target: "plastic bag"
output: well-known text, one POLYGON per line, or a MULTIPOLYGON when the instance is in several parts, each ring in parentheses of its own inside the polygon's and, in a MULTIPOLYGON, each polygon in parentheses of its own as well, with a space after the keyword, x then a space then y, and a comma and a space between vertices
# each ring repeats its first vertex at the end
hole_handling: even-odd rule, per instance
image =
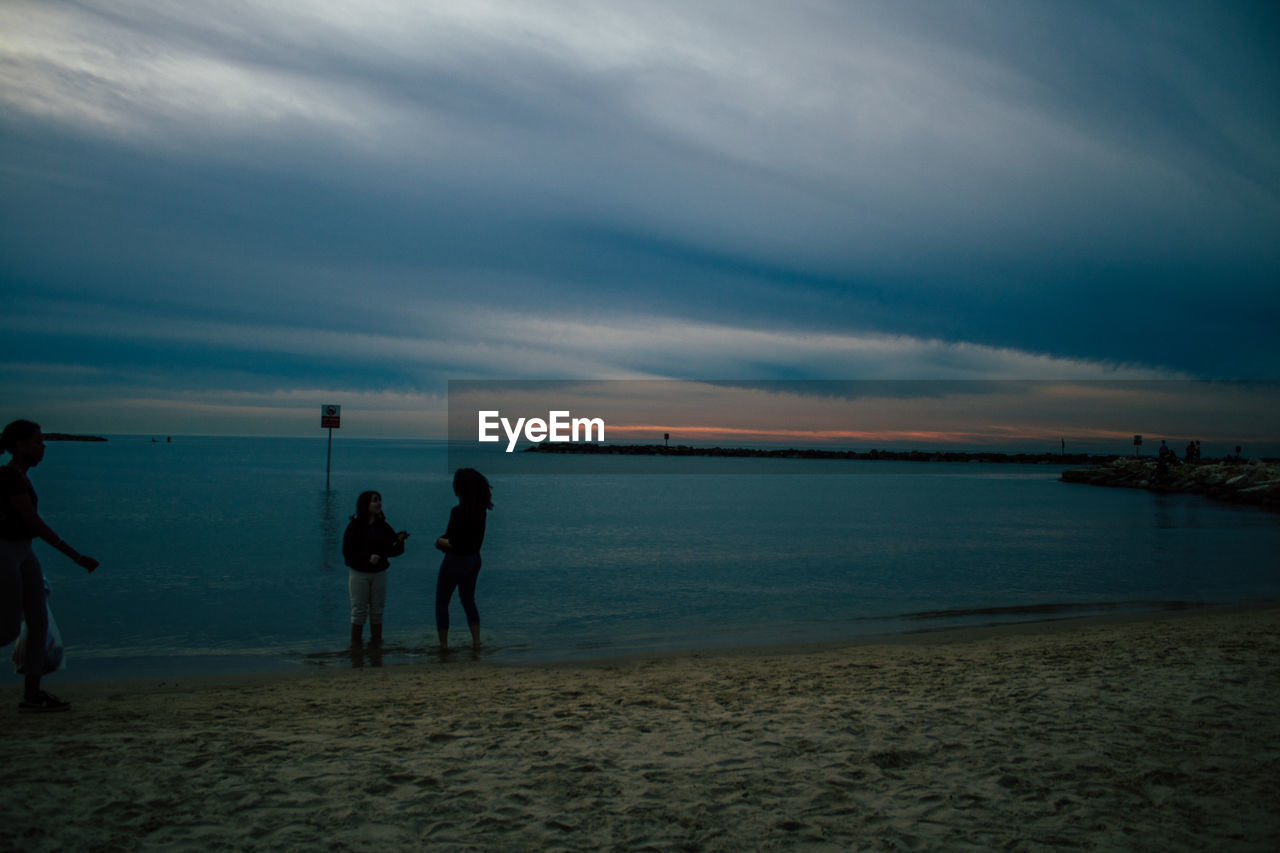
MULTIPOLYGON (((61 635, 46 599, 46 610, 48 625, 45 641, 45 659, 44 672, 40 675, 46 675, 65 667, 65 655, 61 635)), ((28 626, 24 620, 13 654, 13 660, 16 673, 25 675, 26 653, 26 648, 28 640, 28 626)))

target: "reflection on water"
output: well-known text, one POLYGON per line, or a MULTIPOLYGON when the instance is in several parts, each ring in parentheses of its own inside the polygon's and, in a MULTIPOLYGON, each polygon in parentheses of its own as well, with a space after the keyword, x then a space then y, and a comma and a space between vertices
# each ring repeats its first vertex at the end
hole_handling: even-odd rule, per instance
POLYGON ((368 666, 376 668, 383 665, 384 650, 381 642, 365 645, 358 643, 353 643, 350 649, 350 657, 353 668, 363 668, 367 661, 368 666))
POLYGON ((341 551, 342 537, 345 530, 346 517, 337 508, 339 493, 329 488, 318 491, 320 525, 318 541, 320 548, 318 564, 326 570, 344 568, 341 551))
POLYGON ((484 645, 478 650, 470 647, 442 650, 439 645, 411 647, 399 644, 373 643, 362 643, 337 651, 312 652, 298 656, 299 661, 310 666, 349 665, 356 669, 420 663, 429 661, 443 663, 485 660, 502 657, 504 649, 496 645, 484 645))

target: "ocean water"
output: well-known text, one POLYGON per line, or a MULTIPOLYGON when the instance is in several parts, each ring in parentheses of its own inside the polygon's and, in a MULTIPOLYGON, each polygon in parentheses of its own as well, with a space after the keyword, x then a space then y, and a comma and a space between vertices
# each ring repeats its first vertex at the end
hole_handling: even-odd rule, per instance
MULTIPOLYGON (((1197 498, 1063 484, 1054 465, 717 459, 733 475, 672 473, 672 459, 653 458, 653 474, 612 473, 606 456, 595 475, 559 474, 557 456, 529 453, 528 473, 497 475, 478 589, 486 658, 510 662, 573 659, 656 651, 835 640, 1021 619, 1057 618, 1104 611, 1271 600, 1280 597, 1280 514, 1197 498)), ((75 547, 102 560, 91 576, 42 543, 36 545, 53 591, 50 603, 68 648, 64 680, 439 662, 432 609, 439 554, 433 547, 454 502, 443 442, 334 439, 331 480, 327 487, 325 439, 175 438, 172 443, 119 435, 106 443, 50 443, 45 462, 32 472, 42 514, 75 547), (342 532, 363 489, 380 490, 389 522, 412 533, 406 554, 391 563, 385 644, 379 653, 351 653, 342 532)), ((454 597, 454 645, 466 646, 465 620, 454 597)))

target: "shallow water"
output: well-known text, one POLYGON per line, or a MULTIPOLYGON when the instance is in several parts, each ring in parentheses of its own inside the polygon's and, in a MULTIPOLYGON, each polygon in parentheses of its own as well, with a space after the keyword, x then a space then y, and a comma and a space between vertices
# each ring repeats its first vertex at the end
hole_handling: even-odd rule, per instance
MULTIPOLYGON (((1280 514, 1176 496, 1059 483, 1057 467, 1041 465, 726 459, 736 476, 667 474, 672 460, 655 458, 653 474, 611 473, 605 456, 596 475, 558 475, 555 457, 537 454, 526 474, 497 474, 478 591, 487 657, 509 661, 569 659, 647 651, 847 639, 931 628, 1165 606, 1172 602, 1225 603, 1273 599, 1280 595, 1280 514)), ((43 514, 66 539, 104 564, 89 576, 43 544, 37 547, 55 593, 51 603, 68 647, 68 679, 436 660, 432 600, 439 555, 432 547, 453 503, 443 443, 334 439, 331 485, 326 489, 324 439, 177 438, 171 443, 115 436, 106 444, 51 443, 45 463, 32 472, 43 514), (406 555, 391 564, 386 636, 380 659, 348 653, 346 574, 339 541, 360 490, 380 489, 390 523, 413 532, 406 555)), ((454 599, 455 644, 465 638, 464 616, 454 599)))

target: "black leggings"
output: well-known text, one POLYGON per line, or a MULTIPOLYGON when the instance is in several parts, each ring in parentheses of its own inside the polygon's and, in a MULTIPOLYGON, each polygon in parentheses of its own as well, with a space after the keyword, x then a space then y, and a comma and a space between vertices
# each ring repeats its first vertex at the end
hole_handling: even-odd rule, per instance
POLYGON ((480 554, 465 556, 446 554, 439 569, 436 591, 436 620, 438 631, 447 632, 450 623, 449 616, 449 606, 454 588, 458 589, 469 626, 477 626, 481 623, 475 601, 475 592, 478 575, 481 567, 480 554))

